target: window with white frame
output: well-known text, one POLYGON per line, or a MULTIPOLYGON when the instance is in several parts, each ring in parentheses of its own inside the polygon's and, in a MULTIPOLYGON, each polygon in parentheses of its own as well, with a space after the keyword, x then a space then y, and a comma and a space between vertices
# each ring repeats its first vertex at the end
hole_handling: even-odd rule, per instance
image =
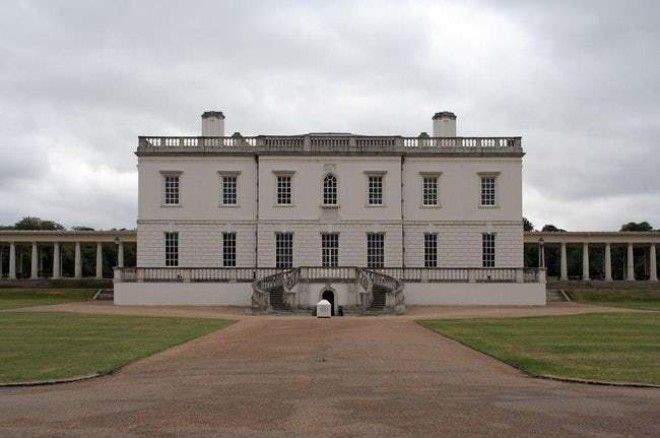
POLYGON ((180 179, 179 175, 165 174, 164 177, 164 203, 167 205, 178 205, 180 201, 180 179))
POLYGON ((383 205, 383 175, 368 175, 368 205, 383 205))
POLYGON ((337 267, 339 263, 339 233, 321 233, 322 243, 322 267, 329 267, 327 268, 337 267))
POLYGON ((495 267, 495 233, 482 233, 482 267, 495 267))
POLYGON ((178 261, 179 256, 178 247, 178 241, 179 237, 178 232, 165 232, 165 266, 169 266, 174 267, 178 266, 178 261))
POLYGON ((496 206, 496 177, 491 175, 485 175, 481 177, 481 184, 480 182, 481 193, 480 198, 482 206, 496 206))
POLYGON ((333 206, 337 205, 338 201, 337 188, 337 178, 332 174, 328 174, 324 177, 323 184, 323 205, 329 206, 333 206))
POLYGON ((292 196, 291 183, 292 177, 289 175, 277 175, 276 180, 276 188, 277 192, 276 196, 278 205, 291 205, 292 201, 292 196))
POLYGON ((433 268, 437 267, 437 234, 433 233, 425 233, 424 236, 424 266, 428 268, 433 266, 433 268))
POLYGON ((222 234, 223 244, 223 267, 236 267, 236 232, 226 232, 222 234))
POLYGON ((422 202, 424 206, 434 206, 438 205, 438 176, 424 176, 422 182, 422 202))
POLYGON ((233 175, 223 175, 221 178, 221 201, 222 205, 237 205, 237 176, 233 175))
POLYGON ((384 233, 367 233, 367 268, 384 268, 384 233))
POLYGON ((276 268, 284 269, 288 269, 293 267, 293 233, 276 233, 276 268))

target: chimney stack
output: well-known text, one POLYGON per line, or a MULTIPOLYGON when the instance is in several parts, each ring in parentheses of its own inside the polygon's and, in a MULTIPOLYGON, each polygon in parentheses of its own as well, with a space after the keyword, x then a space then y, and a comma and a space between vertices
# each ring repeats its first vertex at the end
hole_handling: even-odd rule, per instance
POLYGON ((433 117, 433 137, 456 137, 456 115, 452 112, 444 111, 436 113, 433 117))
POLYGON ((218 111, 207 111, 202 114, 202 137, 224 137, 224 121, 225 117, 222 112, 218 111))

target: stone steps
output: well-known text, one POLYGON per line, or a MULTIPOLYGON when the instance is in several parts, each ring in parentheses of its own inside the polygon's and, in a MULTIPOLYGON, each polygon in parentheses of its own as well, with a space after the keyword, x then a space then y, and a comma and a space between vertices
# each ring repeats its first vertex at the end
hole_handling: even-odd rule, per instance
POLYGON ((113 301, 114 297, 114 293, 113 289, 99 289, 95 294, 93 298, 93 300, 106 301, 113 301))
POLYGON ((569 301, 564 293, 559 289, 547 289, 546 292, 546 301, 549 302, 565 302, 569 301))

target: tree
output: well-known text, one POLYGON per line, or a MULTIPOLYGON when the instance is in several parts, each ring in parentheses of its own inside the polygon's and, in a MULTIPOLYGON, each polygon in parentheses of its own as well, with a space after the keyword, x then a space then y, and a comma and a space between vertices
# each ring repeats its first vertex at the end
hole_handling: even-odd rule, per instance
POLYGON ((547 224, 543 226, 542 231, 545 232, 566 232, 566 230, 558 228, 555 226, 551 224, 547 224))
POLYGON ((620 231, 653 231, 653 227, 646 221, 637 223, 633 222, 630 222, 623 225, 621 227, 620 231))
POLYGON ((13 228, 17 230, 63 230, 66 228, 60 224, 50 220, 43 220, 37 217, 25 217, 16 223, 13 228))
POLYGON ((530 221, 525 217, 523 217, 523 228, 525 232, 535 231, 534 230, 534 226, 531 221, 530 221))

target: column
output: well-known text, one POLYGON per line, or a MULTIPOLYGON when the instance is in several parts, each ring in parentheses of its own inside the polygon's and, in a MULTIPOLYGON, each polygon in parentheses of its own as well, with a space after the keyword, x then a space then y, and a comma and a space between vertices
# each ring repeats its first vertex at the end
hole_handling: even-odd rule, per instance
POLYGON ((124 249, 123 242, 119 242, 117 249, 117 267, 122 268, 124 267, 124 249))
POLYGON ((9 265, 9 279, 11 280, 15 280, 16 278, 16 247, 14 242, 10 243, 9 265))
POLYGON ((635 281, 634 262, 633 244, 629 243, 627 247, 627 257, 626 261, 627 265, 627 273, 626 280, 631 281, 635 281))
POLYGON ((564 281, 568 280, 567 261, 567 252, 566 243, 562 241, 561 245, 560 258, 560 280, 564 281))
POLYGON ((103 277, 103 262, 102 247, 102 243, 98 242, 97 241, 96 262, 96 279, 102 279, 103 277))
POLYGON ((60 242, 55 242, 53 248, 53 272, 52 279, 61 279, 61 263, 60 246, 60 242))
POLYGON ((590 280, 589 265, 589 244, 587 243, 583 243, 583 258, 582 277, 583 281, 588 281, 590 280))
POLYGON ((3 261, 4 251, 4 247, 0 245, 0 280, 2 279, 3 275, 3 261))
POLYGON ((650 271, 649 280, 652 281, 658 281, 657 270, 656 246, 654 242, 650 246, 650 271))
POLYGON ((605 281, 612 281, 612 277, 611 254, 611 245, 610 243, 606 243, 605 247, 604 260, 605 281))
POLYGON ((82 277, 82 270, 81 249, 81 243, 76 241, 75 246, 75 261, 74 278, 77 279, 81 279, 82 277))
POLYGON ((31 261, 31 269, 30 278, 33 279, 38 279, 38 246, 36 242, 32 242, 31 261))

